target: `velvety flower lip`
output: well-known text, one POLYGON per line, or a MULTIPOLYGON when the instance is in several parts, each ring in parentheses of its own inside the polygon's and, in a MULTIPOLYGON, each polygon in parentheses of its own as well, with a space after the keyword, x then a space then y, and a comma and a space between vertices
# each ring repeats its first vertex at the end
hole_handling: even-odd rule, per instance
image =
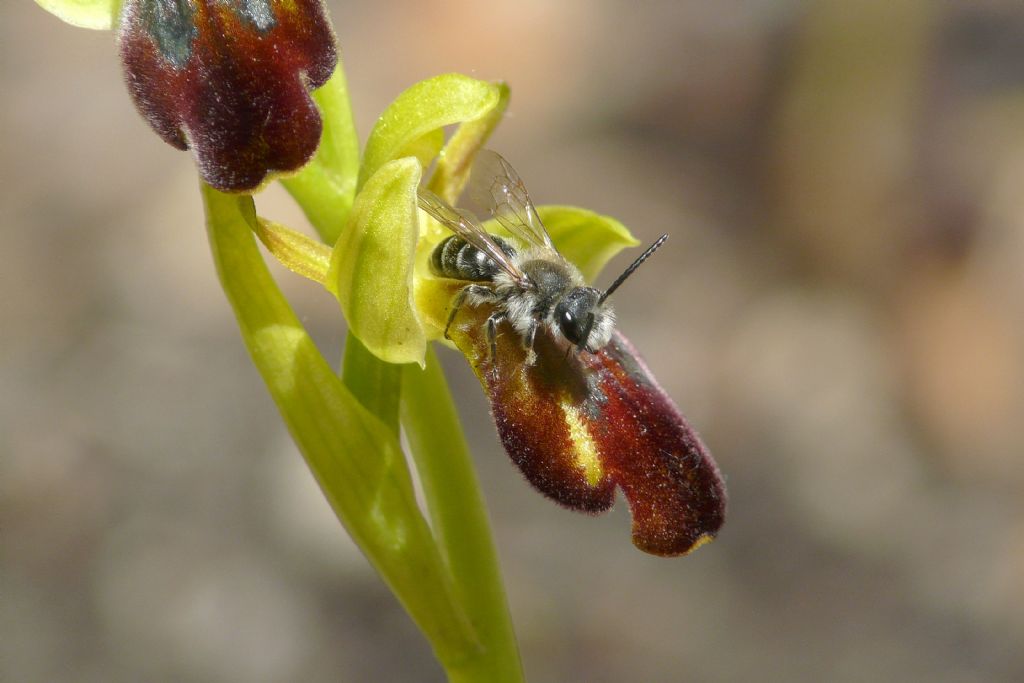
POLYGON ((527 365, 526 352, 517 335, 505 330, 499 337, 496 357, 492 360, 483 330, 487 309, 464 307, 451 331, 452 338, 471 363, 488 396, 503 446, 534 488, 565 507, 591 513, 603 512, 613 506, 616 487, 621 488, 633 515, 633 543, 643 551, 662 556, 684 555, 714 538, 723 523, 727 499, 722 477, 708 450, 638 356, 631 344, 619 333, 598 353, 567 351, 546 335, 538 335, 535 345, 536 363, 527 365))
POLYGON ((203 180, 221 191, 248 191, 259 187, 269 174, 295 172, 313 156, 323 130, 320 115, 308 91, 326 83, 338 62, 334 37, 321 0, 125 0, 118 35, 120 53, 128 89, 140 113, 166 142, 180 149, 192 149, 203 180))

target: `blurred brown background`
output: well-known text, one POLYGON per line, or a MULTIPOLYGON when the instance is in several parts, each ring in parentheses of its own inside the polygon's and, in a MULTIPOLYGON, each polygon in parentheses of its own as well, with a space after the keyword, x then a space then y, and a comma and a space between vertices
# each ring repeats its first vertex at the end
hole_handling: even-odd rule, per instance
MULTIPOLYGON (((492 516, 526 668, 530 681, 925 681, 955 683, 1024 680, 1024 5, 1017 2, 912 0, 701 2, 352 2, 330 3, 363 137, 387 102, 413 81, 450 70, 511 83, 513 105, 494 142, 526 179, 537 202, 574 203, 619 217, 644 241, 671 232, 668 245, 615 297, 623 327, 711 447, 729 481, 731 513, 720 539, 689 558, 667 560, 644 556, 629 544, 626 508, 596 519, 564 512, 529 489, 498 446, 481 392, 459 356, 446 352, 492 516)), ((136 116, 121 83, 111 34, 74 30, 25 0, 5 4, 0 21, 0 233, 4 250, 0 275, 0 678, 6 681, 442 681, 425 642, 338 527, 285 433, 248 358, 212 271, 190 158, 161 143, 136 116)), ((330 295, 293 275, 277 271, 329 358, 337 358, 342 329, 330 295)), ((302 220, 283 192, 273 188, 257 200, 262 214, 297 224, 302 220)))

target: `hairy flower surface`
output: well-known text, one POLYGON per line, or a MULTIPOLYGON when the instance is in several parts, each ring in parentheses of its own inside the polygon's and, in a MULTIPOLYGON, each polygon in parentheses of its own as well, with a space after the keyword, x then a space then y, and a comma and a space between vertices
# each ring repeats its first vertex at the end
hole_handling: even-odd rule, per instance
POLYGON ((592 513, 604 512, 614 504, 616 487, 621 488, 633 514, 632 542, 644 552, 666 556, 686 554, 713 538, 724 521, 727 494, 719 470, 703 443, 646 367, 631 344, 619 333, 597 353, 570 351, 542 333, 535 342, 536 360, 531 365, 519 337, 508 329, 499 337, 496 356, 492 359, 484 330, 487 308, 466 309, 450 332, 453 340, 467 357, 488 396, 501 441, 512 459, 535 489, 567 508, 592 513))
POLYGON ((180 149, 192 149, 203 180, 221 191, 248 191, 259 187, 269 174, 294 172, 312 158, 321 137, 322 121, 308 91, 326 83, 338 62, 333 33, 320 0, 125 0, 117 37, 128 90, 141 114, 165 141, 180 149))

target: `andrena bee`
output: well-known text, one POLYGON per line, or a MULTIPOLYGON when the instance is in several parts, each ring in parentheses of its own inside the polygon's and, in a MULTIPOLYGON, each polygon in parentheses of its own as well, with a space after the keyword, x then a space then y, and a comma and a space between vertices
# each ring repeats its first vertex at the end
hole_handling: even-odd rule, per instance
POLYGON ((461 306, 491 304, 495 309, 486 322, 486 333, 492 359, 496 354, 497 327, 506 321, 521 337, 531 363, 534 358, 533 347, 538 330, 543 329, 555 339, 564 341, 569 348, 595 353, 609 343, 615 327, 615 316, 608 298, 669 236, 663 235, 643 253, 604 291, 586 285, 580 271, 557 251, 540 219, 520 177, 504 158, 489 149, 478 153, 467 189, 519 244, 515 246, 506 239, 487 232, 476 215, 466 209, 453 207, 435 194, 426 190, 419 191, 418 205, 423 210, 455 233, 438 244, 431 256, 431 269, 436 276, 469 282, 454 299, 445 330, 445 339, 461 306))

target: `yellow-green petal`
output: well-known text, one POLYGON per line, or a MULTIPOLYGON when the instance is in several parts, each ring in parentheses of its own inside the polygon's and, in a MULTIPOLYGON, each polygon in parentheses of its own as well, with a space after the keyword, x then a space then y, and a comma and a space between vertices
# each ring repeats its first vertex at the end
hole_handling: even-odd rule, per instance
POLYGON ((120 12, 122 0, 36 0, 38 5, 67 23, 83 28, 101 30, 110 30, 115 26, 117 18, 120 12))
POLYGON ((279 223, 259 217, 254 227, 254 231, 269 252, 283 265, 292 271, 322 285, 326 285, 332 253, 330 247, 310 237, 289 228, 279 223))
POLYGON ((414 156, 388 162, 371 177, 357 197, 346 225, 334 248, 327 285, 338 298, 350 330, 370 352, 382 360, 392 363, 423 363, 426 349, 426 338, 414 307, 412 274, 418 234, 417 202, 416 193, 421 175, 421 166, 414 156))

